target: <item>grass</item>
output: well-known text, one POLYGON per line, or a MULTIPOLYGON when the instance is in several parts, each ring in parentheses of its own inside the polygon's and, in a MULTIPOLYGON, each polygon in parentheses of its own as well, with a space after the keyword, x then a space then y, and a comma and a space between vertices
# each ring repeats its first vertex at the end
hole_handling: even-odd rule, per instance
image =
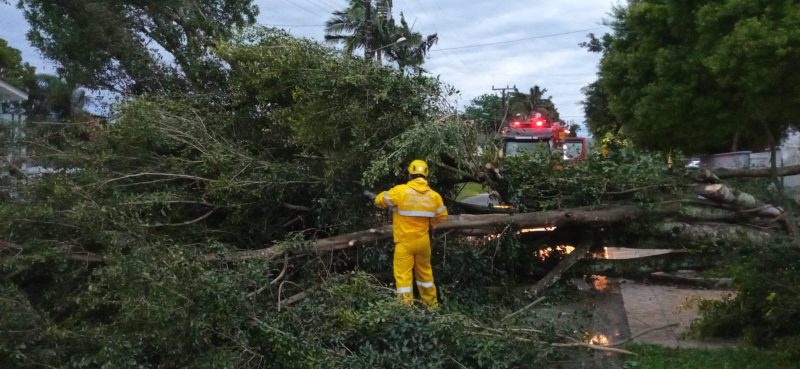
POLYGON ((793 369, 800 368, 800 363, 785 360, 778 352, 760 350, 752 348, 732 348, 707 350, 695 349, 672 349, 649 345, 636 344, 626 346, 626 349, 634 352, 639 355, 629 359, 624 363, 623 368, 628 369, 785 369, 793 369))

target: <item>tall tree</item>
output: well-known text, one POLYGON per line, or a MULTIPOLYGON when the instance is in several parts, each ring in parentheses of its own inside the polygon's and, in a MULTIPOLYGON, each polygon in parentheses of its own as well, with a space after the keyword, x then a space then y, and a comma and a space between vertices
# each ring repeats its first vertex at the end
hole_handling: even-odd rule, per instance
POLYGON ((422 65, 432 46, 438 42, 438 33, 431 34, 424 37, 418 32, 413 32, 401 11, 400 18, 400 26, 395 28, 390 38, 395 40, 404 39, 404 42, 395 43, 386 48, 385 54, 389 58, 397 63, 400 70, 410 69, 413 73, 420 74, 424 72, 422 65))
POLYGON ((509 106, 508 110, 510 115, 530 115, 531 113, 538 112, 546 116, 553 121, 558 121, 560 117, 557 109, 552 101, 552 96, 544 97, 548 89, 536 85, 529 89, 529 94, 521 92, 510 93, 508 102, 509 106))
POLYGON ((325 41, 334 44, 342 44, 346 53, 353 54, 360 49, 364 49, 366 58, 374 58, 373 50, 385 45, 381 42, 389 38, 387 23, 391 18, 391 0, 350 0, 348 7, 342 10, 334 11, 331 18, 326 22, 325 33, 325 41), (367 20, 368 10, 370 15, 367 20))
POLYGON ((359 50, 364 49, 366 59, 373 59, 380 65, 383 61, 384 57, 397 63, 400 70, 408 69, 417 74, 421 74, 424 70, 421 66, 431 47, 439 41, 436 33, 426 36, 412 30, 401 13, 399 26, 392 15, 392 0, 351 0, 348 8, 334 12, 333 17, 326 22, 325 37, 327 42, 335 44, 342 44, 345 52, 349 54, 354 54, 359 50), (367 20, 367 14, 370 9, 370 16, 367 20))
POLYGON ((35 68, 28 63, 22 61, 21 52, 17 49, 10 46, 6 40, 0 38, 0 78, 10 83, 18 88, 27 89, 31 87, 35 81, 35 68))
POLYGON ((63 120, 81 114, 87 101, 86 91, 77 87, 54 75, 42 74, 37 74, 35 86, 31 89, 26 108, 27 115, 37 120, 63 120))
POLYGON ((582 102, 583 108, 587 121, 587 126, 590 132, 595 136, 601 137, 607 133, 616 133, 620 130, 621 126, 619 122, 616 118, 610 111, 608 107, 608 93, 604 90, 600 81, 596 81, 581 89, 586 98, 582 102))
POLYGON ((601 61, 598 86, 608 97, 608 109, 623 127, 624 132, 642 146, 660 149, 682 149, 687 152, 727 151, 736 137, 742 137, 740 144, 747 148, 760 149, 775 141, 790 125, 800 122, 800 72, 796 67, 800 61, 800 14, 797 0, 757 1, 718 0, 691 2, 676 0, 637 0, 614 10, 610 24, 614 32, 599 44, 604 53, 601 61))
POLYGON ((93 0, 77 1, 42 0, 19 0, 18 4, 31 26, 28 37, 31 42, 43 55, 59 64, 59 73, 70 83, 98 89, 106 89, 126 94, 137 94, 156 91, 212 88, 224 69, 223 65, 210 50, 217 40, 230 38, 237 28, 253 24, 258 11, 251 0, 211 0, 207 1, 173 0, 146 2, 132 0, 114 1, 93 0))
POLYGON ((476 124, 483 132, 488 133, 497 132, 505 114, 505 109, 501 97, 494 94, 483 94, 473 99, 465 109, 464 114, 465 118, 473 120, 476 124))

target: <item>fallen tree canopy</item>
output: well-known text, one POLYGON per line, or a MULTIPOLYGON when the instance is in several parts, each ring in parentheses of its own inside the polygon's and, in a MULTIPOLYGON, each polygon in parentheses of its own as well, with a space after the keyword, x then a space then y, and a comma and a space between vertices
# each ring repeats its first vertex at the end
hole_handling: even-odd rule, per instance
MULTIPOLYGON (((504 159, 502 174, 487 150, 478 150, 475 126, 450 113, 447 90, 436 79, 400 73, 278 32, 262 30, 218 47, 219 56, 229 65, 223 90, 208 94, 139 97, 119 105, 113 125, 71 125, 56 137, 42 137, 30 145, 33 159, 54 172, 34 178, 20 178, 19 186, 0 203, 0 311, 11 311, 1 319, 0 360, 13 368, 37 365, 76 367, 207 367, 368 368, 400 365, 404 367, 496 367, 545 366, 569 348, 586 347, 563 322, 538 321, 520 310, 531 303, 506 289, 487 297, 480 288, 542 281, 534 292, 542 295, 564 272, 610 268, 603 260, 585 267, 584 249, 606 245, 606 237, 623 239, 632 246, 654 239, 687 248, 724 249, 786 238, 776 219, 791 219, 782 209, 724 184, 692 181, 685 168, 670 167, 662 154, 623 147, 607 156, 592 155, 580 163, 565 163, 557 156, 538 154, 504 159), (465 178, 481 178, 515 209, 512 214, 458 214, 458 205, 449 203, 453 215, 436 231, 437 282, 447 300, 439 313, 406 308, 394 301, 388 271, 391 261, 389 216, 360 195, 364 189, 385 189, 405 179, 403 168, 411 158, 426 158, 432 167, 431 185, 449 199, 455 198, 459 182, 465 178), (581 251, 566 258, 540 256, 558 245, 579 245, 581 251), (555 232, 527 232, 532 228, 552 228, 555 232)), ((703 259, 687 259, 651 265, 687 265, 703 259)))

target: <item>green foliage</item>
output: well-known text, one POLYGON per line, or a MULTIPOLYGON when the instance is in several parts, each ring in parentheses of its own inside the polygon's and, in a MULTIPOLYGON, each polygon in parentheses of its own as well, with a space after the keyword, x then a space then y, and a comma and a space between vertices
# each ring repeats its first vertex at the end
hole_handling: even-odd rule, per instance
POLYGON ((587 127, 594 137, 601 137, 608 133, 616 134, 620 130, 621 125, 610 111, 608 105, 608 92, 605 91, 603 86, 599 81, 595 81, 582 89, 583 94, 587 97, 582 102, 587 121, 587 127))
POLYGON ((36 82, 29 92, 29 98, 25 108, 26 115, 29 123, 45 121, 53 121, 62 122, 81 117, 86 100, 86 91, 66 82, 62 79, 53 75, 39 74, 35 76, 36 82))
MULTIPOLYGON (((454 161, 460 166, 467 166, 465 173, 472 173, 474 168, 468 166, 475 161, 473 157, 477 143, 477 135, 474 125, 454 119, 448 119, 432 124, 419 124, 408 127, 406 131, 399 135, 388 140, 379 150, 375 158, 364 173, 363 182, 370 186, 388 175, 393 175, 398 178, 405 177, 408 158, 417 158, 428 161, 429 166, 442 168, 443 159, 454 161)), ((450 171, 438 170, 431 173, 431 178, 432 183, 445 182, 454 174, 450 171)))
POLYGON ((389 59, 395 61, 398 65, 399 70, 406 71, 419 75, 426 71, 422 66, 432 47, 438 43, 438 34, 434 33, 423 37, 421 33, 412 31, 413 24, 410 27, 402 12, 400 14, 400 24, 393 27, 388 40, 390 44, 381 45, 384 55, 389 59), (401 38, 405 38, 405 40, 398 42, 401 38))
POLYGON ((29 89, 34 83, 35 68, 29 64, 22 61, 20 50, 10 46, 5 39, 0 38, 0 78, 20 89, 29 89))
POLYGON ((681 188, 681 175, 683 168, 669 166, 666 159, 660 154, 643 152, 624 146, 619 146, 606 156, 601 153, 593 153, 584 160, 577 162, 565 162, 558 153, 551 153, 547 150, 530 152, 523 155, 505 158, 503 171, 512 201, 530 210, 542 210, 591 205, 599 205, 609 199, 627 195, 640 202, 650 201, 655 197, 678 192, 681 188))
MULTIPOLYGON (((468 158, 474 146, 474 128, 453 118, 442 119, 443 93, 437 80, 403 74, 362 59, 340 57, 332 49, 262 28, 218 48, 227 65, 224 91, 179 97, 141 96, 120 104, 108 124, 78 125, 57 132, 62 140, 37 142, 37 163, 53 168, 57 172, 28 180, 17 189, 15 201, 0 202, 0 294, 0 307, 13 313, 0 315, 0 331, 13 333, 0 337, 0 362, 11 369, 40 365, 70 368, 118 367, 203 368, 458 367, 462 365, 485 368, 536 367, 553 352, 538 341, 522 342, 509 333, 486 335, 471 315, 459 311, 429 312, 403 306, 394 300, 394 294, 365 275, 331 276, 354 265, 345 259, 299 258, 277 263, 261 261, 224 263, 207 258, 233 250, 273 247, 296 249, 307 247, 310 240, 383 223, 386 219, 361 196, 361 181, 387 186, 395 182, 394 174, 414 157, 430 159, 437 181, 446 182, 455 175, 441 168, 445 154, 468 158), (286 298, 310 288, 309 297, 287 309, 286 298)), ((513 268, 490 267, 487 256, 493 246, 523 252, 514 239, 506 238, 463 260, 481 260, 481 268, 493 272, 487 279, 469 284, 514 281, 513 268)), ((389 258, 385 249, 363 258, 385 272, 389 258)), ((473 306, 476 310, 487 311, 492 307, 473 306)), ((452 165, 464 169, 460 158, 452 165)))
POLYGON ((626 346, 626 349, 637 353, 637 357, 626 360, 621 368, 628 369, 726 369, 730 368, 753 369, 796 368, 797 365, 783 360, 778 353, 747 348, 699 349, 683 349, 665 348, 657 346, 636 344, 626 346))
POLYGON ((796 361, 800 356, 797 347, 800 316, 800 250, 795 245, 785 244, 757 245, 739 255, 738 266, 732 269, 737 292, 733 297, 720 301, 705 301, 700 304, 702 319, 694 324, 692 328, 696 333, 706 336, 741 336, 748 342, 759 346, 776 345, 787 348, 786 353, 796 361))
POLYGON ((559 120, 559 114, 552 100, 552 96, 544 97, 548 90, 537 85, 530 88, 529 93, 515 92, 509 94, 508 99, 508 116, 512 116, 519 114, 526 116, 530 115, 535 112, 538 112, 555 122, 559 120))
POLYGON ((193 253, 153 244, 113 260, 87 280, 76 298, 62 301, 62 305, 72 316, 57 323, 35 313, 22 293, 4 285, 1 305, 13 314, 0 316, 0 330, 13 332, 0 338, 0 356, 8 368, 27 367, 34 363, 72 368, 109 366, 131 368, 142 366, 220 368, 370 368, 378 367, 423 368, 457 367, 458 363, 476 368, 544 367, 543 363, 553 352, 542 343, 518 341, 519 334, 486 334, 477 320, 456 311, 434 312, 406 306, 395 300, 393 292, 380 286, 367 274, 340 275, 325 283, 307 298, 289 309, 275 310, 276 291, 272 289, 253 302, 246 298, 240 287, 252 285, 262 278, 263 266, 251 263, 235 268, 210 268, 193 253))
POLYGON ((596 112, 603 112, 599 101, 607 97, 608 108, 614 120, 604 114, 593 123, 597 129, 615 121, 622 125, 624 133, 634 139, 637 144, 652 149, 680 149, 688 153, 723 151, 737 145, 735 137, 740 137, 739 146, 758 150, 769 144, 767 129, 775 137, 782 135, 788 126, 797 122, 800 117, 796 86, 800 76, 793 66, 800 55, 796 1, 757 1, 719 0, 703 2, 690 2, 667 0, 642 0, 615 9, 610 24, 615 32, 598 45, 604 52, 600 67, 599 80, 588 93, 589 104, 596 112))
POLYGON ((465 109, 464 114, 464 118, 473 120, 482 133, 491 134, 498 132, 505 115, 505 109, 501 97, 493 94, 484 94, 473 99, 465 109))
POLYGON ((157 91, 199 91, 217 87, 225 68, 209 50, 217 41, 229 39, 236 30, 254 23, 258 10, 250 0, 221 0, 197 2, 182 0, 161 1, 156 4, 145 4, 135 1, 83 1, 72 3, 48 0, 18 0, 18 6, 22 8, 31 28, 27 36, 34 47, 38 48, 46 58, 53 60, 59 65, 59 72, 69 83, 128 94, 138 94, 157 91), (162 49, 173 57, 172 61, 165 61, 157 49, 162 49))

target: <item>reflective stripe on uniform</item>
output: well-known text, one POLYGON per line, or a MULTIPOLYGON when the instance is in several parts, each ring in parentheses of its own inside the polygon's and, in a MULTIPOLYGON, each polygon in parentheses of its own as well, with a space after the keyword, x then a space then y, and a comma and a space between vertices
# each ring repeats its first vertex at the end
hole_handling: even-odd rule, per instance
POLYGON ((437 209, 436 214, 439 214, 443 213, 446 209, 446 207, 445 206, 441 206, 437 209))
POLYGON ((436 213, 428 211, 423 211, 403 210, 397 210, 400 215, 408 216, 425 217, 433 218, 436 214, 436 213))
POLYGON ((394 206, 393 202, 391 201, 389 197, 388 192, 384 192, 384 197, 383 195, 384 200, 388 206, 394 206))
POLYGON ((420 281, 416 281, 417 286, 428 288, 434 287, 434 283, 433 281, 425 282, 420 281))
POLYGON ((397 289, 397 293, 412 293, 413 291, 412 287, 398 287, 397 289))

